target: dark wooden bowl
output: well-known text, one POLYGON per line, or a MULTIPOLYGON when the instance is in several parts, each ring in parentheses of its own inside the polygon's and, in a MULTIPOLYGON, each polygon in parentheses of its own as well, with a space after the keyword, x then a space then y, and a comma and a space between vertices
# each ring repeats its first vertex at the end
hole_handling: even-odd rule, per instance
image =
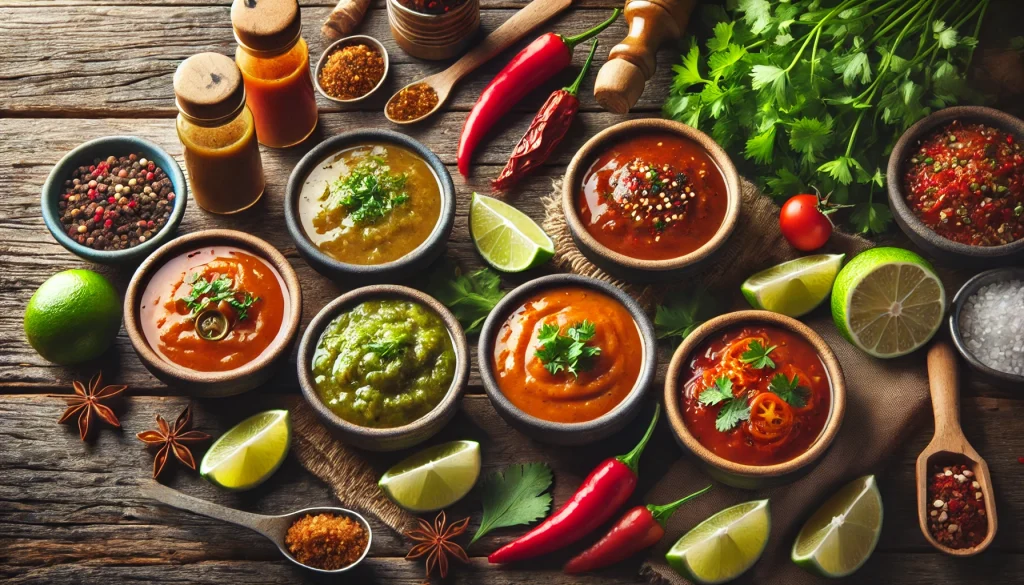
POLYGON ((626 121, 607 128, 594 136, 575 154, 565 173, 562 190, 562 208, 573 239, 582 254, 594 264, 613 276, 624 280, 638 282, 661 282, 677 280, 705 265, 726 242, 736 227, 741 205, 740 180, 735 167, 726 152, 705 133, 681 123, 665 119, 647 118, 626 121), (724 177, 728 200, 726 215, 714 236, 697 250, 682 256, 666 260, 645 260, 633 258, 610 249, 599 242, 587 231, 576 210, 576 197, 584 175, 596 155, 610 143, 632 134, 640 134, 646 132, 667 132, 679 135, 700 145, 720 169, 724 177))
POLYGON ((470 363, 468 345, 464 331, 450 310, 431 296, 411 288, 394 285, 372 285, 353 290, 339 297, 324 307, 314 318, 304 333, 299 346, 297 370, 301 389, 304 397, 328 429, 343 441, 359 448, 374 451, 394 451, 410 447, 427 440, 443 428, 457 412, 460 398, 468 382, 470 363), (413 301, 431 309, 441 318, 449 332, 456 356, 456 371, 451 385, 440 403, 424 416, 406 425, 390 428, 370 428, 346 421, 324 405, 315 388, 311 367, 316 347, 324 330, 338 314, 364 301, 384 299, 391 298, 413 301))
POLYGON ((568 274, 555 274, 529 281, 510 292, 496 305, 487 318, 480 333, 478 347, 478 362, 486 392, 498 413, 512 426, 527 436, 546 443, 561 445, 580 445, 594 442, 611 435, 628 425, 641 409, 646 391, 655 379, 657 366, 657 351, 656 338, 653 325, 638 303, 618 287, 593 278, 568 274), (611 411, 593 420, 579 423, 566 423, 547 421, 525 413, 513 404, 499 389, 494 371, 493 355, 496 338, 507 317, 529 297, 542 290, 564 286, 582 286, 602 293, 620 302, 632 315, 642 342, 643 360, 640 374, 631 392, 611 411))
POLYGON ((706 469, 709 475, 725 484, 742 489, 757 489, 785 484, 793 481, 809 471, 817 464, 828 449, 838 433, 845 413, 846 391, 842 368, 828 344, 814 331, 796 319, 768 311, 746 310, 726 314, 707 321, 688 336, 674 354, 667 373, 664 391, 665 408, 675 437, 683 449, 692 453, 706 469), (815 348, 825 367, 830 382, 832 399, 830 416, 820 435, 807 451, 792 460, 772 465, 758 466, 735 463, 715 454, 699 442, 689 430, 682 416, 681 398, 693 353, 709 337, 721 331, 745 323, 761 323, 783 328, 800 336, 815 348))
POLYGON ((978 274, 966 282, 956 294, 952 302, 949 320, 949 326, 953 343, 957 350, 972 368, 990 382, 1001 386, 1018 388, 1024 385, 1024 376, 1000 371, 987 366, 971 353, 962 335, 960 328, 961 314, 967 299, 984 286, 995 283, 1011 280, 1024 280, 1024 267, 1012 267, 992 269, 978 274))
POLYGON ((175 239, 159 248, 140 265, 129 283, 124 302, 124 324, 131 342, 141 361, 152 374, 162 381, 192 395, 204 397, 228 396, 251 390, 267 381, 281 361, 286 361, 297 333, 302 313, 302 294, 298 279, 287 259, 270 244, 250 234, 232 230, 215 229, 192 233, 175 239), (204 246, 217 244, 235 246, 252 252, 273 265, 283 278, 290 303, 290 312, 284 316, 285 335, 265 350, 258 358, 239 368, 224 372, 202 372, 183 368, 160 357, 150 346, 141 328, 139 311, 141 299, 152 275, 169 260, 181 254, 204 246))
POLYGON ((917 217, 907 204, 902 178, 905 161, 909 158, 920 141, 937 128, 956 120, 980 122, 1013 134, 1019 140, 1024 140, 1024 121, 1002 111, 985 107, 963 106, 939 110, 919 121, 907 130, 897 142, 889 158, 887 168, 887 186, 889 203, 897 223, 905 234, 928 255, 947 264, 968 268, 998 267, 1024 260, 1024 240, 998 246, 974 246, 952 241, 934 232, 917 217))

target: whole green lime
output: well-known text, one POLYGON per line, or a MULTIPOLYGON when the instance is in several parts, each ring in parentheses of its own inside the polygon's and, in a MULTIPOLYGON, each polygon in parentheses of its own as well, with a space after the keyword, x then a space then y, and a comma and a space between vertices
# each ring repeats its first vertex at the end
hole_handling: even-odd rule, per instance
POLYGON ((102 354, 112 343, 120 328, 122 316, 122 310, 118 293, 108 280, 98 273, 89 270, 75 269, 57 273, 42 284, 30 299, 24 315, 24 329, 30 345, 43 357, 49 361, 63 365, 75 364, 93 359, 102 354))

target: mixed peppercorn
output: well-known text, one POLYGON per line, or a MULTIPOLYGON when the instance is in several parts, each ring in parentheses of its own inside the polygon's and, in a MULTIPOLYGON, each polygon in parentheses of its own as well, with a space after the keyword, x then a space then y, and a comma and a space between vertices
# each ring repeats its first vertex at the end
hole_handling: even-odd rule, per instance
POLYGON ((638 227, 648 227, 657 232, 662 232, 676 222, 683 220, 686 216, 688 202, 697 196, 690 185, 688 176, 667 164, 657 167, 636 158, 633 162, 617 170, 611 177, 612 191, 609 196, 638 227))
POLYGON ((175 197, 171 180, 161 168, 140 155, 132 154, 126 156, 97 159, 90 165, 79 166, 64 183, 64 191, 58 204, 61 221, 69 237, 81 244, 94 249, 107 251, 127 249, 145 242, 164 227, 172 210, 175 197))
POLYGON ((980 484, 975 478, 973 473, 965 464, 937 466, 933 469, 928 486, 929 514, 928 528, 931 534, 939 543, 954 549, 970 548, 978 545, 986 538, 988 529, 985 500, 980 484))

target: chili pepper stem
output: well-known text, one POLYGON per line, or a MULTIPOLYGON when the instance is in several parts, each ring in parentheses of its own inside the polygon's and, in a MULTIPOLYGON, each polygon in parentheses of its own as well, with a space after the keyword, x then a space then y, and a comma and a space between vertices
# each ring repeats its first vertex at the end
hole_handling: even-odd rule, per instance
POLYGON ((587 74, 595 54, 598 42, 595 38, 587 58, 578 76, 572 84, 562 89, 565 91, 571 95, 576 96, 583 80, 587 74))
POLYGON ((559 35, 563 42, 567 47, 571 53, 576 45, 589 39, 597 35, 614 22, 618 18, 622 11, 620 8, 615 8, 611 17, 605 21, 582 33, 572 36, 568 36, 559 35))
POLYGON ((678 508, 689 501, 697 497, 706 493, 712 489, 712 485, 709 485, 702 489, 692 493, 677 501, 669 504, 659 506, 649 505, 647 507, 656 521, 663 527, 667 521, 678 508))
POLYGON ((652 435, 660 416, 660 402, 656 406, 654 414, 647 430, 639 443, 629 453, 620 456, 616 458, 630 469, 634 474, 638 475, 638 463, 645 447, 652 435))

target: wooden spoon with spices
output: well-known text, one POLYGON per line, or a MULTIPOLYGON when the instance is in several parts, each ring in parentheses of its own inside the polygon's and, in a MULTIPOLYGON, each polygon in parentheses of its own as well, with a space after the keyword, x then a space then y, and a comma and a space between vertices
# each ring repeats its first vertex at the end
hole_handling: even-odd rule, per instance
POLYGON ((150 481, 141 487, 142 495, 172 507, 239 525, 257 532, 271 540, 290 561, 302 567, 319 573, 334 574, 345 572, 361 563, 366 556, 372 543, 371 527, 363 516, 353 511, 337 507, 313 507, 277 516, 270 516, 245 512, 218 505, 207 501, 192 497, 154 481, 150 481), (285 541, 289 529, 294 523, 308 515, 314 516, 326 513, 350 518, 361 524, 366 534, 366 544, 361 556, 349 565, 333 570, 322 569, 301 562, 292 555, 285 541))
POLYGON ((927 541, 939 551, 954 556, 973 556, 985 550, 994 539, 997 529, 997 519, 994 496, 988 465, 975 449, 969 444, 960 426, 959 409, 958 368, 954 352, 948 341, 941 340, 934 343, 929 350, 927 359, 930 388, 935 424, 935 433, 932 440, 919 457, 916 465, 918 510, 920 527, 927 541), (936 469, 958 464, 966 465, 973 475, 963 482, 964 492, 972 496, 976 492, 981 492, 987 520, 987 533, 982 541, 975 546, 964 548, 952 548, 939 542, 931 533, 929 523, 936 519, 929 514, 934 510, 940 515, 943 511, 936 508, 928 493, 928 486, 936 469), (974 481, 978 482, 979 488, 971 487, 974 481))
POLYGON ((389 121, 401 125, 419 122, 436 112, 447 100, 453 88, 462 78, 512 45, 538 26, 569 7, 573 0, 534 0, 487 36, 484 40, 445 70, 409 84, 394 94, 385 105, 385 115, 389 121), (424 106, 425 112, 415 111, 409 118, 399 113, 396 101, 404 92, 408 95, 415 95, 426 104, 435 103, 431 106, 424 106), (427 88, 409 89, 422 84, 427 88))

